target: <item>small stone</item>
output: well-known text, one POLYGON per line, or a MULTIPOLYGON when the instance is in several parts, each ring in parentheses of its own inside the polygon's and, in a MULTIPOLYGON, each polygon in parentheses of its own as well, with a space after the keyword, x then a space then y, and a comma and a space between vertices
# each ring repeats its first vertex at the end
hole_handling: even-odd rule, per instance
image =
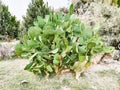
POLYGON ((30 83, 26 80, 22 80, 20 83, 22 85, 30 83))

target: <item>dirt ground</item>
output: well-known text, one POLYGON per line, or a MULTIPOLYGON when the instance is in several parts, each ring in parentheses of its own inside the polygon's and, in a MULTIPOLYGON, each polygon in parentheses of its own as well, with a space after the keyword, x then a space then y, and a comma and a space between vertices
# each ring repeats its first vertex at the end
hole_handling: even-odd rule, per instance
POLYGON ((108 63, 105 63, 101 62, 100 64, 94 65, 82 74, 78 81, 76 80, 74 75, 70 73, 64 74, 60 76, 53 76, 47 80, 45 78, 37 76, 29 72, 24 70, 24 66, 30 61, 26 60, 16 59, 17 60, 12 60, 0 61, 0 90, 120 90, 120 61, 112 61, 108 63))

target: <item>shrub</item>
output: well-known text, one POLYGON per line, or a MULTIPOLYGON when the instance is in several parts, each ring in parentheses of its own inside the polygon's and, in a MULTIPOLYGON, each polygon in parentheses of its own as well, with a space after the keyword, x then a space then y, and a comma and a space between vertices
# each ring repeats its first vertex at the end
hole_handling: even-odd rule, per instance
POLYGON ((94 2, 97 3, 101 3, 110 5, 114 5, 119 7, 120 5, 120 0, 72 0, 72 3, 75 5, 76 9, 80 7, 82 5, 86 3, 94 2))
POLYGON ((101 40, 101 38, 99 37, 97 28, 92 29, 90 28, 85 27, 83 23, 81 23, 79 19, 75 19, 69 14, 67 14, 63 17, 61 13, 53 14, 51 13, 50 15, 46 15, 44 19, 40 16, 37 17, 37 21, 34 22, 34 26, 30 27, 28 32, 28 36, 25 36, 23 40, 24 41, 23 44, 20 44, 16 45, 16 52, 15 50, 16 55, 23 57, 29 57, 30 61, 30 62, 25 68, 25 70, 28 70, 37 74, 41 74, 46 75, 54 73, 59 74, 60 74, 62 70, 66 69, 70 69, 72 71, 79 68, 82 62, 85 62, 83 61, 87 60, 87 65, 89 64, 91 59, 93 55, 97 53, 104 52, 108 53, 110 52, 115 48, 111 47, 105 47, 101 40), (74 66, 75 62, 79 62, 77 68, 74 68, 74 66), (88 58, 88 59, 85 58, 89 57, 88 58))
POLYGON ((12 38, 14 38, 18 37, 18 35, 19 31, 18 33, 19 27, 19 23, 20 25, 19 21, 17 21, 15 16, 12 16, 10 12, 8 11, 8 7, 4 5, 0 2, 0 35, 7 35, 12 38))
POLYGON ((113 6, 111 6, 106 4, 94 3, 94 2, 89 4, 87 3, 84 5, 80 6, 80 4, 77 5, 81 7, 76 8, 75 12, 76 12, 75 14, 81 21, 82 22, 87 25, 93 27, 96 23, 100 23, 100 27, 99 32, 102 38, 103 42, 107 43, 105 44, 107 45, 111 45, 115 47, 115 48, 120 50, 120 16, 119 18, 120 14, 120 8, 113 6))
POLYGON ((46 15, 50 13, 51 11, 51 10, 46 3, 45 5, 43 0, 32 0, 32 1, 28 6, 27 12, 25 17, 24 15, 23 17, 23 24, 21 28, 22 33, 24 36, 27 32, 29 27, 32 26, 33 26, 33 23, 36 19, 37 21, 37 16, 40 16, 44 18, 45 16, 46 15))

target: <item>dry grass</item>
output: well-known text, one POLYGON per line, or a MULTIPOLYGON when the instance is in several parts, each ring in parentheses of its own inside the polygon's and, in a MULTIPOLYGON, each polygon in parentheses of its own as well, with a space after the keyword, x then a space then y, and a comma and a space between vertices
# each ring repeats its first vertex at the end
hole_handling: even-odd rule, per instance
POLYGON ((28 63, 28 60, 22 60, 16 59, 18 60, 14 60, 2 61, 0 63, 0 90, 120 90, 119 85, 120 87, 120 71, 118 72, 115 71, 114 68, 110 69, 104 69, 107 67, 103 66, 102 67, 104 68, 100 69, 100 65, 96 66, 95 66, 86 72, 84 74, 80 79, 79 81, 75 80, 75 77, 71 74, 67 74, 59 76, 54 76, 47 80, 45 78, 41 77, 39 77, 29 72, 24 70, 24 66, 28 63), (28 83, 21 84, 22 81, 25 81, 25 79, 28 83), (96 69, 93 68, 97 67, 96 68, 96 69))

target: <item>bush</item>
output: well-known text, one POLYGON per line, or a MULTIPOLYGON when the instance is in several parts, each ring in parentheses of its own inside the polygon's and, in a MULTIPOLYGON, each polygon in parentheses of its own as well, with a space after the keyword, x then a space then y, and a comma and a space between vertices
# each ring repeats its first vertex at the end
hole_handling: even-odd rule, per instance
POLYGON ((82 5, 86 3, 94 2, 97 3, 101 3, 111 5, 118 6, 119 8, 120 4, 120 0, 72 0, 72 3, 75 5, 76 9, 80 7, 82 5))
POLYGON ((51 10, 46 3, 45 5, 43 0, 32 0, 32 1, 29 5, 27 11, 26 16, 23 16, 23 24, 21 28, 22 33, 24 36, 27 32, 29 27, 32 26, 33 26, 33 23, 36 19, 37 21, 37 16, 40 16, 44 18, 45 16, 46 15, 50 13, 51 11, 51 10))
POLYGON ((106 43, 106 45, 111 45, 115 47, 115 48, 120 50, 120 16, 119 18, 120 14, 120 8, 116 7, 117 6, 112 6, 105 4, 95 3, 93 2, 89 4, 87 3, 84 5, 80 6, 80 4, 77 5, 81 7, 76 8, 75 12, 78 12, 74 14, 82 21, 80 22, 82 22, 86 25, 93 27, 96 23, 100 23, 100 29, 99 29, 100 31, 99 32, 101 36, 104 43, 106 43))
POLYGON ((8 11, 8 7, 4 5, 0 2, 0 35, 7 35, 11 38, 15 38, 19 36, 18 35, 19 31, 18 33, 19 27, 19 23, 20 25, 19 21, 17 21, 15 16, 12 16, 10 12, 8 11))
POLYGON ((34 26, 30 27, 28 32, 28 36, 25 36, 23 40, 24 41, 23 44, 20 44, 16 45, 16 52, 15 50, 16 55, 23 57, 29 57, 30 61, 30 62, 25 68, 25 70, 28 70, 37 74, 41 74, 46 75, 54 73, 59 74, 60 74, 62 70, 66 69, 70 69, 72 71, 76 69, 79 69, 82 62, 87 61, 85 67, 90 64, 90 61, 93 55, 97 53, 104 52, 108 53, 112 51, 115 48, 111 47, 105 47, 101 40, 101 38, 99 37, 97 28, 92 29, 90 28, 85 27, 83 23, 81 23, 79 19, 73 19, 73 17, 69 14, 67 14, 63 17, 61 13, 53 14, 51 13, 50 15, 46 15, 44 19, 40 16, 37 17, 37 21, 34 22, 34 26), (74 66, 75 62, 79 62, 77 68, 74 68, 74 66))

